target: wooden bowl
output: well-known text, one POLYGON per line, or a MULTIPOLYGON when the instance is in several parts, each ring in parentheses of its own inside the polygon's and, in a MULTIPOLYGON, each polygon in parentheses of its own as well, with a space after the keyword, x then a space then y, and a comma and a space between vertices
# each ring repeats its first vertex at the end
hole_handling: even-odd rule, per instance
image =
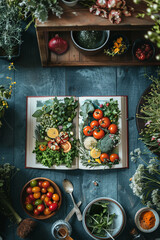
POLYGON ((21 204, 26 213, 31 217, 36 219, 41 220, 47 219, 51 217, 57 213, 60 208, 62 201, 62 197, 61 192, 57 184, 51 180, 47 178, 42 177, 38 177, 33 179, 32 179, 26 183, 22 189, 20 197, 21 204), (54 193, 57 193, 59 195, 58 208, 57 207, 56 211, 50 212, 52 213, 48 215, 44 215, 43 213, 39 215, 34 215, 34 213, 27 210, 25 206, 25 199, 28 195, 28 193, 26 193, 26 189, 30 186, 30 182, 34 180, 41 181, 49 181, 51 186, 54 188, 54 193))

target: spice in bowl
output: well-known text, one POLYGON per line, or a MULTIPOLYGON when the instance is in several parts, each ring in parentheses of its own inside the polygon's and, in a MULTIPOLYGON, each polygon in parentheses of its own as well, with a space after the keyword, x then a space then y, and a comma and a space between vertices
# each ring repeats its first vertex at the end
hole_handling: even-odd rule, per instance
POLYGON ((152 211, 148 210, 149 211, 145 211, 141 213, 140 218, 139 216, 140 226, 144 229, 148 229, 146 230, 153 228, 155 225, 156 219, 154 213, 152 211))

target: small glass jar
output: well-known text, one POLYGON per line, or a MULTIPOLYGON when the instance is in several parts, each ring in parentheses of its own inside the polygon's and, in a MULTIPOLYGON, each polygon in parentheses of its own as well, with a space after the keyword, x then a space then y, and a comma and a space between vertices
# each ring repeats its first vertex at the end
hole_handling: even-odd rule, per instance
POLYGON ((71 235, 72 231, 71 225, 67 222, 63 220, 59 220, 57 221, 52 225, 51 229, 51 233, 53 237, 57 240, 62 240, 66 238, 66 237, 71 235))

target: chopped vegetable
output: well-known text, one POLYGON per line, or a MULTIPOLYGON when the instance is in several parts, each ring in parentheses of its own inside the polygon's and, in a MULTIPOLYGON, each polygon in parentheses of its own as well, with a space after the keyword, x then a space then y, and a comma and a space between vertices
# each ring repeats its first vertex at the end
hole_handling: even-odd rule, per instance
POLYGON ((70 151, 71 149, 71 143, 68 141, 62 144, 61 143, 61 147, 63 148, 64 153, 66 153, 70 151))

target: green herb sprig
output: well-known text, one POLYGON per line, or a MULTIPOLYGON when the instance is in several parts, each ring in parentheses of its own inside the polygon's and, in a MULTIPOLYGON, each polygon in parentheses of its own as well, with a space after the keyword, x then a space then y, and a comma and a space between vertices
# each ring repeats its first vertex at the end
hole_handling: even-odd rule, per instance
POLYGON ((100 237, 106 237, 107 233, 108 232, 112 232, 113 230, 113 225, 116 215, 115 213, 111 214, 110 215, 109 208, 109 204, 108 202, 98 201, 100 202, 95 202, 91 207, 89 211, 87 211, 86 216, 86 224, 89 229, 91 232, 93 234, 100 237))

